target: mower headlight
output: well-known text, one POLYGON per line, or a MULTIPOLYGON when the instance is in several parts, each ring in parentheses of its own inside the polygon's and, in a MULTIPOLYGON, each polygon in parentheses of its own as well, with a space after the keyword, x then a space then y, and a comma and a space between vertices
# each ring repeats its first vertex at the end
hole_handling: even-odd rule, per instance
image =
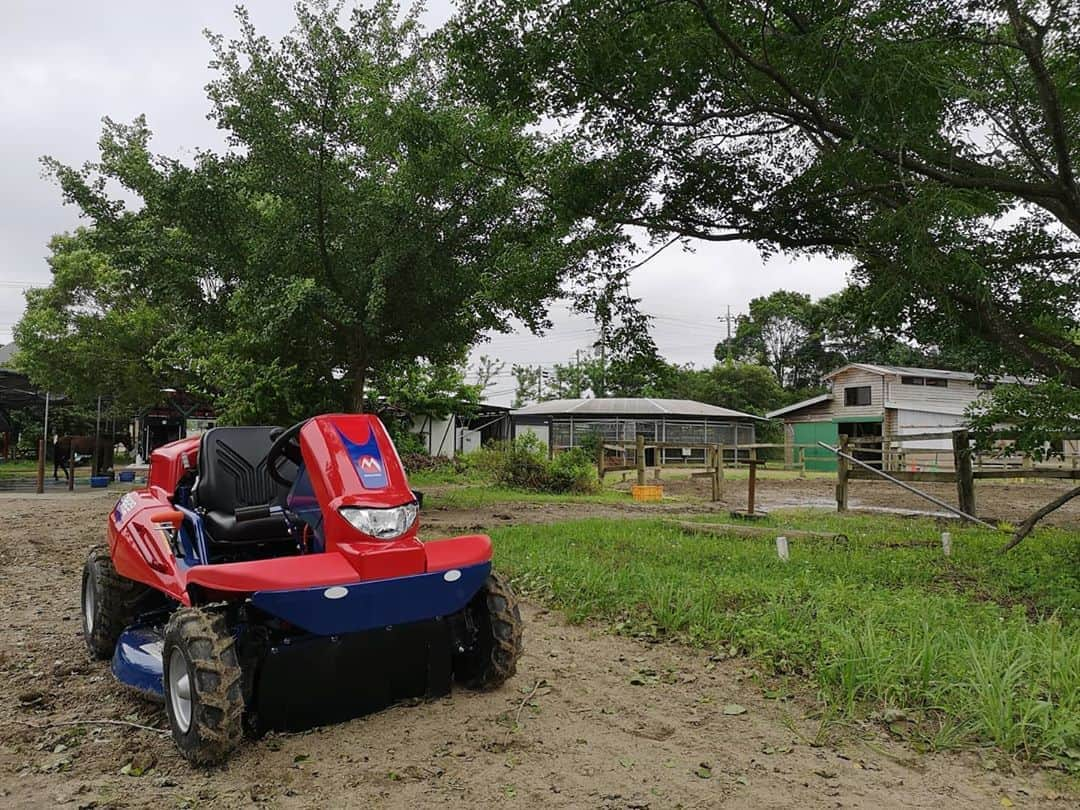
POLYGON ((339 512, 350 524, 363 534, 382 540, 393 540, 407 532, 414 524, 418 516, 419 506, 415 501, 401 506, 390 508, 376 508, 342 507, 339 512))

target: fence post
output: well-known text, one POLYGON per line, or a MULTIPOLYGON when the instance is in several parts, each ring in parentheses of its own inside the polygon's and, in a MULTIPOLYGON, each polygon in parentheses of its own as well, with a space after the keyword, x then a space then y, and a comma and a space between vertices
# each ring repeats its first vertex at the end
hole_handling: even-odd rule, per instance
POLYGON ((748 462, 749 466, 748 481, 748 498, 747 513, 752 517, 755 513, 756 485, 756 474, 757 462, 756 458, 751 457, 748 462))
POLYGON ((42 438, 38 440, 38 453, 36 477, 36 493, 41 495, 44 491, 45 459, 45 440, 42 438))
POLYGON ((974 516, 976 508, 974 486, 974 482, 969 434, 966 429, 953 431, 952 439, 959 507, 965 513, 974 516))
POLYGON ((602 440, 598 443, 597 462, 597 469, 598 479, 602 485, 604 481, 606 469, 605 456, 605 450, 604 441, 602 440))
POLYGON ((721 500, 722 453, 722 445, 715 445, 712 449, 712 462, 713 460, 711 481, 712 487, 712 502, 717 502, 721 500))
POLYGON ((645 438, 643 434, 637 434, 636 439, 635 457, 637 476, 637 483, 640 487, 645 485, 645 438))
POLYGON ((806 448, 802 446, 799 450, 799 473, 798 477, 801 479, 805 479, 806 475, 806 448))
MULTIPOLYGON (((847 459, 842 456, 837 456, 837 481, 836 490, 837 512, 846 512, 848 508, 848 481, 849 463, 847 459)), ((844 435, 840 437, 840 453, 848 454, 848 437, 844 435)))

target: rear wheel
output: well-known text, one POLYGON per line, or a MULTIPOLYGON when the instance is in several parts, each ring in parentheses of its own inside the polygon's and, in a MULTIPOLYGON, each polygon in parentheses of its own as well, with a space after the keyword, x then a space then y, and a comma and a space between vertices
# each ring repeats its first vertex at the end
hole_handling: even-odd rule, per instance
POLYGON ((500 575, 493 572, 467 608, 468 618, 475 630, 475 643, 472 648, 459 655, 455 663, 456 678, 467 687, 477 689, 491 689, 500 685, 515 674, 517 662, 523 648, 523 625, 516 597, 508 582, 500 575))
POLYGON ((235 648, 235 642, 222 617, 196 608, 182 608, 174 613, 166 628, 163 651, 163 676, 166 708, 174 740, 182 754, 194 764, 208 765, 223 762, 241 740, 244 702, 241 687, 241 672, 235 648))
POLYGON ((136 617, 136 601, 150 590, 147 586, 121 576, 116 572, 106 547, 98 546, 91 550, 84 566, 81 595, 83 636, 91 656, 98 659, 105 659, 111 657, 120 634, 136 617))

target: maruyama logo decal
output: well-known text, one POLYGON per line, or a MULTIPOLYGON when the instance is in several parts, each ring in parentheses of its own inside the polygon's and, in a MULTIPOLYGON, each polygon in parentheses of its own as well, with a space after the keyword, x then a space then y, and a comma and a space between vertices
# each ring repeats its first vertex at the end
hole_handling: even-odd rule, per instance
POLYGON ((368 489, 383 489, 389 485, 387 470, 374 431, 369 431, 365 440, 361 443, 352 440, 339 429, 337 431, 343 446, 352 461, 359 476, 361 485, 368 489))
POLYGON ((383 471, 378 459, 369 455, 360 458, 358 463, 361 473, 365 475, 381 475, 383 471))

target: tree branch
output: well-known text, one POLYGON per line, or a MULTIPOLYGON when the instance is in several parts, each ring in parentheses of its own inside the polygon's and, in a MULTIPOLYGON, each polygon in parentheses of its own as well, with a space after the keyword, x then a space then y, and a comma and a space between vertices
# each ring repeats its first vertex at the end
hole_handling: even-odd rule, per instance
POLYGON ((1052 512, 1060 508, 1076 497, 1080 496, 1080 485, 1060 496, 1053 501, 1043 506, 1027 518, 1017 529, 1008 543, 1001 549, 1001 553, 1006 553, 1023 541, 1034 528, 1036 524, 1052 512))
MULTIPOLYGON (((1035 183, 1015 178, 995 168, 964 157, 951 148, 943 152, 921 149, 911 146, 901 151, 860 139, 860 143, 870 152, 890 164, 956 188, 981 189, 1018 196, 1049 211, 1073 232, 1080 236, 1080 201, 1069 190, 1056 183, 1035 183)), ((859 140, 856 133, 847 126, 829 117, 817 101, 799 88, 773 65, 754 56, 727 32, 704 0, 689 0, 701 13, 706 24, 723 46, 737 59, 772 82, 794 102, 796 109, 787 109, 777 114, 803 124, 810 123, 822 134, 848 142, 859 140)))
POLYGON ((1005 4, 1018 42, 1026 58, 1033 75, 1040 104, 1043 110, 1048 138, 1053 146, 1056 159, 1059 179, 1073 206, 1080 207, 1080 196, 1072 166, 1068 138, 1057 91, 1043 58, 1044 37, 1050 21, 1041 26, 1025 15, 1021 15, 1016 0, 1006 0, 1005 4), (1029 26, 1035 29, 1034 35, 1029 31, 1029 26))

